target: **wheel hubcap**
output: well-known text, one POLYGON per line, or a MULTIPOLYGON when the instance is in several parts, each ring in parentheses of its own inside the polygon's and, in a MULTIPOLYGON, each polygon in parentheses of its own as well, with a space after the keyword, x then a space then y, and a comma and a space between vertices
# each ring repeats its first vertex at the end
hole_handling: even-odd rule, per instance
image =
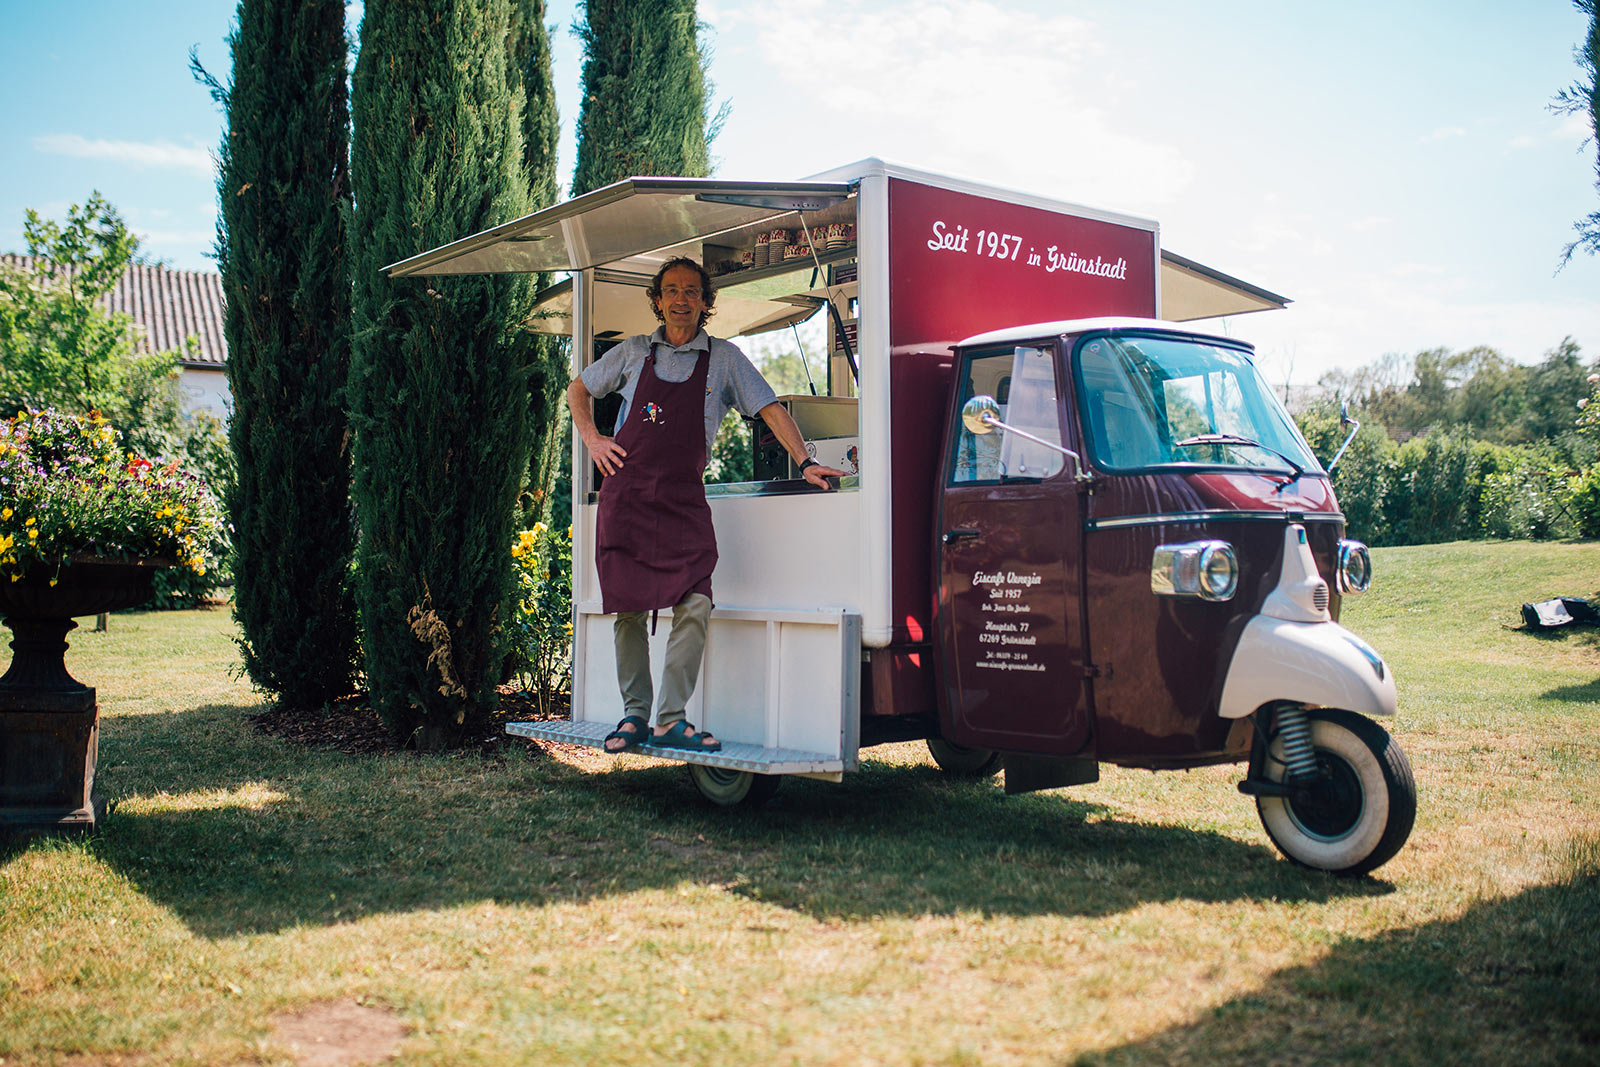
POLYGON ((1303 789, 1297 790, 1288 800, 1288 808, 1295 821, 1308 833, 1321 838, 1338 838, 1350 832, 1359 822, 1363 809, 1363 799, 1359 779, 1353 767, 1343 759, 1324 752, 1318 752, 1318 779, 1303 789))

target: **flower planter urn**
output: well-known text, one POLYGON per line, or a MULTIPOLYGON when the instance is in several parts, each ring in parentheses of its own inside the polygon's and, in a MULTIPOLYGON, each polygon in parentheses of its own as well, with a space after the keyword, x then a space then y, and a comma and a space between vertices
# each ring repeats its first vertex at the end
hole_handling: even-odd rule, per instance
POLYGON ((0 831, 93 829, 104 813, 94 788, 98 743, 96 691, 72 678, 65 667, 66 637, 76 618, 138 605, 150 597, 156 565, 150 562, 122 562, 77 557, 56 572, 35 567, 16 582, 0 579, 0 619, 13 633, 10 669, 0 679, 0 831))

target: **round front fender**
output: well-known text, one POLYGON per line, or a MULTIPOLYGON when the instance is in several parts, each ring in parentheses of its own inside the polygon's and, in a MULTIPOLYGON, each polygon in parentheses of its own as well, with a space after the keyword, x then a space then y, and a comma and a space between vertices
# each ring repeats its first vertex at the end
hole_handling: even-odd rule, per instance
POLYGON ((1375 649, 1351 632, 1334 622, 1295 622, 1259 615, 1248 623, 1231 660, 1218 711, 1223 718, 1243 718, 1269 702, 1286 701, 1313 706, 1340 708, 1371 716, 1391 716, 1396 712, 1397 700, 1393 675, 1375 649))

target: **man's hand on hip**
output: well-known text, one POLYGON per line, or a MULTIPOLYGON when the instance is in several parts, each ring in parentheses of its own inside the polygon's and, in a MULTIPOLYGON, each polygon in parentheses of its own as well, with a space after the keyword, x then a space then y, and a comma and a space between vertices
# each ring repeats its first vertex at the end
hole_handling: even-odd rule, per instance
POLYGON ((604 475, 611 476, 622 468, 626 452, 613 438, 596 434, 592 440, 585 439, 585 443, 594 461, 604 475))

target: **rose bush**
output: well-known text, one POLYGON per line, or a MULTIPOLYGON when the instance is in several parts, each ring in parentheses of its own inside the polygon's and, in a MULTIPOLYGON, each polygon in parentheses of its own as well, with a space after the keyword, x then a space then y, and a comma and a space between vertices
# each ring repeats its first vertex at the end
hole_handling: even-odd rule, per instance
POLYGON ((160 464, 122 450, 120 434, 97 414, 81 417, 48 410, 23 412, 0 424, 0 580, 18 581, 31 568, 44 568, 56 574, 76 556, 121 560, 160 560, 201 576, 214 566, 210 547, 219 542, 222 524, 216 500, 202 479, 180 469, 176 463, 160 464))

